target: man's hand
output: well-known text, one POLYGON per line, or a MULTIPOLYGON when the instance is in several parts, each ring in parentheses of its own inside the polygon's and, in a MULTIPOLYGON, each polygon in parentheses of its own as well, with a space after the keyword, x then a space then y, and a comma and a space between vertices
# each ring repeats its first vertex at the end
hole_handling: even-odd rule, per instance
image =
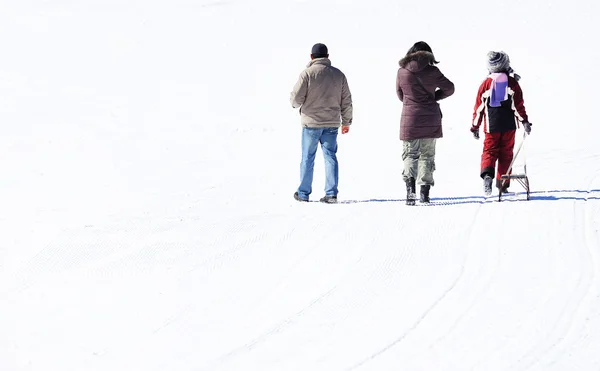
POLYGON ((341 131, 342 134, 345 134, 349 132, 350 128, 349 124, 348 126, 342 126, 341 131))

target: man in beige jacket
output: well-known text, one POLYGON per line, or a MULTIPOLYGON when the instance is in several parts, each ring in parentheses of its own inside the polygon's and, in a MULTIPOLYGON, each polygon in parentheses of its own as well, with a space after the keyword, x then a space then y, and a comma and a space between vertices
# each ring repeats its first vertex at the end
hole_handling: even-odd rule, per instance
POLYGON ((319 200, 325 203, 337 203, 338 184, 337 137, 340 124, 342 128, 342 134, 348 133, 352 122, 353 107, 351 95, 345 75, 338 69, 331 65, 327 48, 324 44, 318 43, 313 46, 311 53, 311 60, 307 67, 301 74, 291 93, 290 101, 293 108, 300 108, 302 131, 302 157, 300 173, 300 185, 293 197, 298 201, 308 201, 312 190, 314 162, 317 149, 320 142, 325 162, 326 179, 325 190, 325 196, 319 200))

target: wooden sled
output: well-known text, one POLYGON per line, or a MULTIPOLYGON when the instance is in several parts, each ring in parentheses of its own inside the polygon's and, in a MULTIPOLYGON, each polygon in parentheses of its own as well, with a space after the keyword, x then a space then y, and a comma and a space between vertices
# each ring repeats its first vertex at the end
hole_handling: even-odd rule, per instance
MULTIPOLYGON (((526 196, 527 200, 530 200, 530 187, 529 180, 527 175, 525 157, 525 152, 523 149, 524 162, 523 169, 523 173, 517 174, 511 174, 512 168, 517 157, 521 151, 524 147, 525 139, 527 134, 524 132, 522 141, 513 157, 513 159, 506 174, 501 176, 502 183, 501 184, 501 189, 503 188, 506 181, 510 179, 518 182, 524 188, 526 192, 526 196)), ((502 194, 501 190, 499 193, 498 199, 499 203, 502 199, 502 194)))

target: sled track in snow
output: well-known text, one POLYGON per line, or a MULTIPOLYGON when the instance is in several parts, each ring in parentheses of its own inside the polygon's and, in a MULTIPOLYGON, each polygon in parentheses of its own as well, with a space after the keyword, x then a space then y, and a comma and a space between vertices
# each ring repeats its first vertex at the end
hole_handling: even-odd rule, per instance
MULTIPOLYGON (((310 303, 287 318, 282 320, 261 334, 257 336, 252 340, 240 346, 239 346, 227 353, 222 355, 215 360, 217 363, 222 364, 244 352, 249 352, 274 335, 283 332, 286 327, 302 316, 312 308, 320 303, 333 294, 337 290, 337 286, 333 286, 328 290, 315 297, 310 303)), ((315 252, 320 246, 314 245, 305 252, 296 262, 295 266, 297 266, 304 260, 315 252)), ((277 291, 278 287, 285 278, 286 277, 281 277, 278 282, 270 291, 272 293, 277 291)), ((316 224, 309 229, 315 231, 320 230, 316 224)), ((294 229, 286 231, 285 235, 289 237, 294 229)), ((322 237, 324 237, 327 232, 321 230, 322 237)), ((266 294, 267 298, 270 294, 266 294)), ((351 217, 347 216, 346 219, 351 217)))
POLYGON ((600 270, 600 257, 599 253, 600 241, 592 223, 592 205, 589 201, 597 198, 592 195, 596 192, 593 187, 600 171, 597 169, 594 176, 590 180, 582 203, 577 200, 573 200, 573 224, 576 228, 574 232, 574 239, 580 239, 582 244, 575 244, 571 247, 576 248, 582 268, 578 280, 576 289, 567 299, 560 315, 552 326, 550 332, 551 336, 545 337, 542 342, 514 364, 515 369, 526 370, 536 369, 544 370, 556 362, 556 358, 563 358, 569 345, 567 338, 572 329, 581 306, 588 297, 597 297, 597 293, 592 291, 593 283, 599 280, 597 274, 600 270), (543 357, 552 357, 544 361, 543 357))
MULTIPOLYGON (((417 329, 422 322, 434 311, 438 308, 447 297, 456 289, 460 282, 464 280, 465 268, 464 263, 458 276, 446 290, 430 305, 410 328, 391 343, 374 353, 355 364, 345 369, 347 371, 352 371, 358 369, 382 355, 401 343, 410 335, 410 333, 417 329)), ((469 245, 469 249, 470 251, 473 245, 469 242, 473 239, 471 235, 475 229, 474 227, 477 225, 479 218, 478 218, 483 209, 483 203, 490 202, 489 198, 482 197, 482 200, 478 203, 480 204, 473 216, 469 228, 471 232, 465 239, 469 245)))

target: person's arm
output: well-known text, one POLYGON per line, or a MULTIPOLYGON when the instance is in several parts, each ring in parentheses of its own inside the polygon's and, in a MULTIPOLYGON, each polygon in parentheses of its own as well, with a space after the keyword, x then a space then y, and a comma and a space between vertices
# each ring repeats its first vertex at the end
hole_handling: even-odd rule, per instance
POLYGON ((435 91, 435 101, 439 101, 448 97, 455 93, 455 87, 453 83, 449 79, 444 76, 442 72, 437 70, 438 75, 436 80, 437 84, 438 90, 435 91))
POLYGON ((344 75, 342 83, 341 110, 342 124, 344 126, 348 126, 352 124, 353 114, 353 109, 352 98, 348 83, 346 78, 344 75))
POLYGON ((293 88, 290 97, 290 102, 293 108, 298 108, 302 106, 306 100, 306 96, 308 88, 308 75, 304 72, 302 72, 299 77, 297 82, 293 88))
POLYGON ((478 131, 483 119, 485 108, 486 101, 483 97, 483 93, 487 90, 488 83, 486 78, 480 86, 477 93, 473 116, 472 127, 472 131, 476 128, 478 131))
POLYGON ((401 69, 399 69, 397 74, 396 85, 396 89, 397 95, 400 101, 403 102, 403 93, 400 82, 401 78, 400 77, 400 73, 401 69))
POLYGON ((515 79, 512 87, 514 92, 513 96, 513 100, 515 116, 518 118, 519 122, 528 122, 528 116, 525 108, 522 90, 518 82, 515 79))

